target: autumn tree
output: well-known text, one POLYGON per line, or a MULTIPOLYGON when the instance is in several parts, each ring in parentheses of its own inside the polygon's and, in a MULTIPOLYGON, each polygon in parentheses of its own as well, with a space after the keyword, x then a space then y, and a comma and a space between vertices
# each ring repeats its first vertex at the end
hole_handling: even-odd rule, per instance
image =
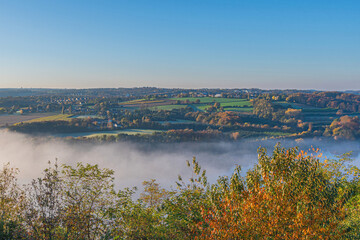
POLYGON ((160 205, 171 193, 160 187, 158 183, 157 184, 155 179, 151 179, 150 181, 145 181, 143 182, 144 190, 142 194, 141 192, 140 199, 141 200, 150 207, 155 207, 160 205))
POLYGON ((344 213, 338 200, 338 190, 335 183, 332 183, 322 171, 319 159, 300 151, 296 148, 285 149, 277 145, 272 156, 268 156, 264 148, 259 149, 259 162, 253 169, 248 172, 245 179, 235 178, 238 187, 232 190, 229 184, 220 202, 216 202, 209 211, 203 211, 204 222, 210 226, 206 228, 201 228, 203 234, 197 239, 320 239, 338 239, 342 234, 337 228, 344 217, 344 213))
POLYGON ((354 139, 360 137, 360 124, 359 119, 356 115, 356 117, 351 117, 346 115, 339 118, 340 119, 336 119, 329 125, 331 126, 327 127, 324 133, 325 136, 332 136, 336 139, 354 139))
POLYGON ((219 109, 220 107, 220 103, 219 102, 215 102, 213 105, 214 108, 219 109))
POLYGON ((258 116, 264 118, 271 118, 274 111, 273 107, 270 101, 263 98, 257 98, 259 99, 255 99, 252 101, 253 107, 253 113, 258 116))

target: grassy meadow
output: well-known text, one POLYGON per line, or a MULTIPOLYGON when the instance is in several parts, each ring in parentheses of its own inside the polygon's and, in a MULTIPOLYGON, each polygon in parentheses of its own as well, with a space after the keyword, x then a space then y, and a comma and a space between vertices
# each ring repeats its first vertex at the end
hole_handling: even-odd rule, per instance
POLYGON ((115 136, 119 134, 136 135, 138 134, 143 135, 152 134, 156 132, 160 132, 160 130, 139 129, 125 129, 123 130, 101 131, 82 132, 76 133, 68 133, 54 134, 54 136, 59 137, 75 137, 73 138, 80 137, 84 137, 88 138, 97 137, 105 135, 108 136, 112 135, 115 136))
POLYGON ((37 118, 26 121, 23 121, 23 123, 43 122, 50 121, 71 121, 72 114, 59 114, 55 115, 49 116, 37 118))
POLYGON ((16 124, 22 122, 27 122, 31 121, 35 119, 45 118, 50 117, 50 118, 55 114, 53 113, 29 113, 31 114, 26 114, 22 115, 18 114, 4 114, 0 115, 0 127, 3 127, 7 125, 11 125, 16 124))
POLYGON ((216 102, 220 103, 220 106, 224 108, 224 110, 229 111, 247 112, 251 112, 252 111, 252 107, 251 102, 246 99, 223 98, 209 97, 196 98, 192 97, 185 97, 183 98, 173 98, 169 99, 172 100, 184 102, 188 101, 192 103, 190 104, 195 107, 199 110, 204 111, 216 102), (201 101, 199 102, 201 103, 193 103, 197 100, 201 101))

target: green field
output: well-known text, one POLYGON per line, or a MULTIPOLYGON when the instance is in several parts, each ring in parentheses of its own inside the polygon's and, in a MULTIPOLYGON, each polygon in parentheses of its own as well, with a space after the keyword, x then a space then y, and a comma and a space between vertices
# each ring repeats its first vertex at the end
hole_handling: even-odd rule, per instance
POLYGON ((139 134, 141 135, 152 134, 156 132, 161 132, 161 130, 138 129, 137 129, 126 129, 122 130, 104 131, 80 132, 81 133, 70 133, 58 134, 54 134, 55 137, 75 137, 73 138, 80 137, 88 137, 86 138, 99 137, 104 135, 108 136, 112 136, 111 135, 115 136, 119 134, 135 135, 139 134))
POLYGON ((202 103, 206 103, 219 102, 220 104, 222 103, 239 102, 239 103, 244 102, 248 102, 248 105, 250 105, 250 103, 248 100, 244 99, 226 98, 207 97, 196 98, 190 97, 189 97, 186 97, 182 98, 171 98, 168 100, 177 100, 184 101, 188 100, 191 102, 195 102, 198 98, 201 104, 202 103))
POLYGON ((275 101, 274 104, 280 105, 284 107, 288 107, 287 106, 294 109, 302 109, 302 112, 336 112, 337 110, 338 109, 328 108, 324 108, 309 106, 302 104, 294 103, 283 101, 275 101))
POLYGON ((134 100, 127 101, 123 102, 120 102, 119 105, 135 104, 136 104, 142 101, 145 101, 145 99, 136 99, 134 100))
MULTIPOLYGON (((251 107, 242 107, 236 104, 232 105, 225 106, 219 105, 224 108, 224 111, 231 111, 248 112, 252 112, 253 108, 251 107)), ((206 105, 202 104, 200 105, 194 104, 198 109, 204 111, 212 105, 206 105)))
POLYGON ((246 112, 252 112, 253 110, 253 108, 251 107, 240 107, 242 108, 236 107, 231 107, 227 108, 224 108, 225 111, 231 111, 246 112))
POLYGON ((226 98, 204 97, 200 98, 187 97, 183 98, 174 98, 155 100, 157 99, 151 100, 139 99, 118 103, 127 109, 130 105, 133 109, 137 109, 145 106, 152 110, 165 110, 169 111, 174 109, 178 109, 185 108, 188 106, 192 107, 194 110, 205 111, 211 104, 217 102, 221 104, 219 105, 225 109, 223 110, 229 111, 250 112, 252 111, 251 102, 245 99, 226 98), (183 102, 180 104, 171 104, 178 100, 183 102), (199 98, 200 104, 193 103, 199 98), (189 101, 189 104, 185 103, 185 101, 189 101))
POLYGON ((334 119, 340 117, 336 114, 337 110, 338 109, 328 108, 323 108, 304 105, 303 104, 293 103, 282 101, 277 101, 272 103, 280 105, 284 107, 288 107, 296 109, 302 109, 303 121, 307 122, 311 122, 318 126, 326 125, 331 124, 331 123, 334 119))
POLYGON ((156 104, 164 102, 166 100, 154 100, 156 99, 152 100, 140 99, 135 99, 137 100, 133 100, 119 103, 119 105, 127 105, 144 104, 156 104))
POLYGON ((236 101, 226 102, 221 103, 219 104, 223 107, 250 107, 253 105, 250 102, 244 99, 240 99, 236 101))
POLYGON ((30 123, 37 122, 54 121, 71 121, 72 114, 60 114, 56 115, 50 116, 45 117, 37 118, 30 120, 22 122, 24 123, 30 123))
POLYGON ((35 119, 42 118, 52 116, 55 114, 53 113, 29 113, 31 114, 26 114, 22 115, 18 114, 0 114, 0 127, 5 127, 3 126, 10 125, 8 126, 22 122, 26 122, 35 119))
POLYGON ((239 131, 235 131, 232 133, 237 132, 238 132, 240 138, 257 138, 262 137, 260 138, 267 137, 276 137, 274 138, 281 137, 290 136, 291 134, 292 133, 288 133, 277 131, 263 131, 265 132, 259 131, 255 131, 241 130, 239 131))
POLYGON ((338 111, 337 109, 329 108, 306 108, 301 110, 303 111, 301 112, 306 113, 310 113, 308 114, 312 113, 316 114, 325 112, 328 113, 334 113, 334 114, 338 111))
POLYGON ((93 115, 75 115, 71 117, 71 118, 75 119, 73 118, 81 119, 96 118, 104 119, 104 118, 103 116, 93 115))
POLYGON ((274 132, 268 131, 270 132, 264 132, 262 133, 268 136, 288 136, 292 134, 293 133, 279 132, 274 132))
POLYGON ((172 98, 169 100, 173 100, 178 101, 176 100, 194 102, 198 99, 199 99, 200 103, 199 104, 193 103, 190 104, 202 111, 204 111, 212 105, 212 103, 219 102, 221 107, 223 107, 225 111, 234 111, 247 112, 251 112, 252 110, 252 106, 251 102, 245 99, 223 98, 208 97, 198 98, 186 97, 184 98, 172 98))
POLYGON ((164 125, 167 124, 199 124, 198 122, 190 120, 186 120, 178 119, 174 121, 155 121, 157 122, 164 125))
POLYGON ((169 104, 171 105, 165 105, 157 106, 149 108, 149 109, 154 110, 165 110, 169 111, 174 109, 178 109, 185 108, 188 106, 186 105, 179 105, 175 104, 173 105, 169 104))

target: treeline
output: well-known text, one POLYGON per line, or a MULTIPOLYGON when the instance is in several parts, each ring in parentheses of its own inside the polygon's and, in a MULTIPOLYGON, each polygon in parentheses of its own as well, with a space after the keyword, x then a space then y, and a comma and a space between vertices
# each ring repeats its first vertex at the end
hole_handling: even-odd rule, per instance
MULTIPOLYGON (((151 134, 129 134, 125 133, 113 134, 99 134, 93 137, 68 137, 67 140, 99 143, 114 142, 124 142, 147 143, 169 143, 192 142, 217 142, 222 141, 227 142, 231 142, 247 138, 255 138, 259 137, 279 138, 293 134, 294 133, 278 132, 273 130, 254 128, 249 127, 243 128, 239 128, 237 131, 227 132, 220 131, 216 129, 212 129, 208 128, 203 130, 195 130, 187 128, 185 129, 172 129, 167 131, 155 132, 151 134)), ((303 137, 306 135, 302 134, 291 137, 303 137)))
POLYGON ((8 128, 13 131, 24 133, 40 134, 53 133, 65 133, 80 132, 93 131, 93 126, 90 120, 73 119, 70 121, 47 121, 37 122, 21 123, 10 126, 8 128))
POLYGON ((260 98, 252 99, 253 109, 253 114, 261 118, 269 119, 275 122, 282 123, 279 125, 284 125, 290 127, 294 127, 298 126, 299 121, 300 122, 302 123, 303 118, 302 111, 301 109, 296 109, 285 107, 282 106, 278 104, 274 104, 273 102, 268 99, 262 97, 258 97, 260 98))
MULTIPOLYGON (((190 112, 185 115, 185 119, 193 120, 199 123, 205 124, 209 125, 213 127, 217 127, 223 131, 235 131, 241 129, 241 130, 258 131, 263 131, 265 128, 269 131, 289 130, 293 131, 298 131, 302 130, 306 127, 305 125, 301 126, 294 124, 285 125, 285 124, 275 119, 268 119, 267 117, 254 115, 240 115, 234 112, 229 111, 221 112, 198 112, 190 112)), ((258 109, 255 106, 254 109, 258 109)))
MULTIPOLYGON (((271 128, 267 125, 247 124, 239 124, 232 126, 213 126, 202 124, 167 124, 163 125, 159 124, 155 125, 149 124, 134 124, 132 129, 144 129, 142 128, 160 130, 151 134, 137 134, 135 135, 123 133, 115 134, 107 134, 109 129, 99 129, 105 134, 100 134, 100 131, 97 132, 99 136, 89 138, 85 137, 67 137, 78 141, 97 142, 125 142, 129 141, 133 142, 156 143, 192 142, 199 141, 205 142, 220 141, 231 141, 238 140, 243 138, 272 136, 273 133, 278 134, 292 133, 291 131, 275 128, 271 128)), ((49 121, 18 124, 9 127, 10 130, 23 133, 32 134, 53 134, 66 133, 89 132, 94 131, 94 126, 90 123, 86 124, 87 120, 73 120, 71 121, 49 121)), ((122 127, 117 129, 121 129, 125 130, 128 128, 122 127)))
POLYGON ((286 149, 278 145, 270 156, 265 149, 260 148, 258 163, 243 176, 238 166, 231 176, 220 177, 216 183, 209 184, 205 173, 195 159, 187 165, 192 168, 192 176, 188 181, 179 177, 176 189, 169 190, 163 189, 154 179, 143 183, 144 189, 135 200, 136 188, 116 191, 114 187, 114 171, 107 169, 102 169, 95 165, 84 165, 80 163, 74 166, 50 164, 41 177, 22 187, 17 184, 18 170, 5 165, 0 173, 0 239, 226 239, 359 239, 360 235, 360 170, 354 166, 349 165, 347 154, 340 159, 320 161, 315 151, 315 156, 294 148, 286 149))
POLYGON ((73 140, 79 141, 94 142, 126 142, 149 143, 163 143, 186 142, 209 142, 225 140, 233 140, 230 135, 226 135, 220 131, 216 130, 209 129, 196 131, 192 129, 173 129, 168 131, 160 132, 155 132, 152 134, 140 134, 132 135, 128 134, 106 135, 106 134, 94 137, 88 138, 84 137, 80 137, 73 140))
POLYGON ((351 93, 331 92, 317 92, 313 93, 298 93, 290 94, 285 101, 298 103, 322 108, 326 107, 330 108, 339 109, 345 111, 357 113, 360 112, 360 95, 350 94, 351 93))
MULTIPOLYGON (((115 120, 119 122, 123 128, 142 128, 159 129, 157 130, 163 129, 167 129, 161 124, 157 121, 175 121, 181 119, 185 119, 186 112, 187 113, 193 109, 189 108, 182 108, 184 109, 160 110, 154 111, 147 109, 143 109, 132 111, 125 110, 119 115, 113 118, 115 120)), ((193 126, 195 128, 199 126, 193 126)))

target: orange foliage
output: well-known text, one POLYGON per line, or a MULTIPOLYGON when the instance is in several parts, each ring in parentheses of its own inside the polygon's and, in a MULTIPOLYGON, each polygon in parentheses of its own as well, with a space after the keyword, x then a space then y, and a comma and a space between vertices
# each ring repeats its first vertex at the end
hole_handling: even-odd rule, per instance
POLYGON ((341 233, 337 229, 339 222, 344 216, 343 210, 335 199, 331 187, 319 171, 319 162, 312 156, 303 151, 299 153, 293 149, 286 150, 277 148, 274 152, 274 156, 270 158, 260 152, 260 158, 258 168, 248 174, 248 187, 241 191, 231 191, 209 210, 203 209, 202 214, 204 221, 199 227, 202 233, 197 239, 325 239, 338 239, 341 233))

